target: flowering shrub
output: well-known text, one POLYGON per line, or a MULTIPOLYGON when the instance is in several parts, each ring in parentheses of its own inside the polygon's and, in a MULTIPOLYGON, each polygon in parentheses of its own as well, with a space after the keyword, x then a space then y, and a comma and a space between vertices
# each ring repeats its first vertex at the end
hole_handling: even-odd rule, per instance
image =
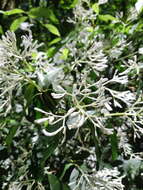
POLYGON ((6 174, 1 176, 2 180, 1 189, 38 189, 65 190, 72 189, 76 190, 97 189, 104 190, 141 189, 143 184, 139 185, 137 179, 142 179, 143 169, 142 157, 143 119, 142 75, 143 63, 142 41, 133 37, 141 31, 140 15, 139 9, 131 7, 129 11, 134 14, 134 17, 127 16, 126 23, 123 18, 122 12, 116 12, 114 16, 102 13, 102 6, 108 8, 108 1, 100 1, 97 3, 93 3, 87 0, 81 0, 73 10, 73 17, 68 18, 68 22, 74 26, 74 30, 65 37, 61 43, 62 45, 53 56, 49 56, 42 48, 45 45, 33 40, 30 24, 26 30, 27 34, 21 36, 20 43, 14 32, 7 31, 2 37, 0 41, 0 116, 2 143, 0 150, 4 156, 0 161, 1 165, 0 170, 6 174))

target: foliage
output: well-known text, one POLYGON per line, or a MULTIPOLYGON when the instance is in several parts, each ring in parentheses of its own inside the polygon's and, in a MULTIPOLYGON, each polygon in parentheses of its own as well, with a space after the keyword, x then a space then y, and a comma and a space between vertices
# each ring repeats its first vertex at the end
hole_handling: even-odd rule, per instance
POLYGON ((56 5, 51 1, 34 1, 26 2, 17 8, 7 11, 1 10, 2 21, 1 25, 0 56, 0 127, 1 139, 0 152, 1 156, 0 161, 0 188, 4 190, 44 189, 57 190, 127 190, 141 190, 143 186, 143 170, 142 153, 143 147, 142 143, 143 135, 143 98, 142 94, 143 82, 142 74, 143 68, 143 55, 142 26, 142 3, 134 1, 115 1, 101 0, 97 2, 86 0, 65 1, 61 0, 56 5), (4 21, 8 20, 8 28, 4 28, 4 21))

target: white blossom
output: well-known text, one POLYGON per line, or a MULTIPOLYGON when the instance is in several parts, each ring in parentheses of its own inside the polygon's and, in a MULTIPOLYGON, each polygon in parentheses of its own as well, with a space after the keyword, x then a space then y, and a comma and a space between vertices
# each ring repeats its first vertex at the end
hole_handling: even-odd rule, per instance
POLYGON ((143 1, 142 0, 138 0, 135 5, 135 7, 138 13, 140 13, 143 7, 143 1))
POLYGON ((68 128, 71 129, 78 128, 82 126, 85 120, 84 115, 83 115, 78 112, 74 112, 70 114, 66 123, 68 128))

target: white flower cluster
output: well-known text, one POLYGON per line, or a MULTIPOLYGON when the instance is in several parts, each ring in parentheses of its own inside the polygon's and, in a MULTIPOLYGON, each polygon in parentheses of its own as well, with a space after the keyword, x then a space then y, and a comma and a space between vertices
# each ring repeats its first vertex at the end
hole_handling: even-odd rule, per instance
POLYGON ((32 83, 31 79, 36 72, 37 68, 33 68, 37 66, 38 65, 33 65, 31 60, 31 63, 28 62, 28 59, 32 59, 35 60, 34 55, 35 54, 37 58, 39 56, 37 62, 41 59, 41 55, 40 57, 39 54, 40 53, 36 50, 42 45, 37 43, 37 41, 34 42, 32 37, 31 32, 26 36, 22 36, 21 48, 18 48, 17 41, 16 37, 14 32, 7 31, 5 35, 3 35, 1 40, 0 41, 0 58, 1 56, 0 63, 0 112, 4 113, 5 117, 10 110, 11 112, 11 102, 13 99, 13 91, 17 91, 16 90, 20 91, 21 88, 25 81, 26 82, 31 81, 32 83))
POLYGON ((122 178, 125 176, 121 176, 119 170, 118 172, 117 168, 110 169, 108 168, 102 168, 104 169, 94 172, 94 174, 89 175, 81 170, 80 171, 82 174, 79 179, 79 171, 74 169, 71 175, 71 179, 72 183, 69 184, 70 188, 76 190, 80 189, 89 190, 124 190, 124 186, 122 183, 122 178))
MULTIPOLYGON (((108 119, 117 116, 127 120, 133 127, 137 135, 143 131, 141 127, 143 123, 142 112, 142 97, 138 98, 137 93, 132 91, 129 87, 129 74, 133 74, 134 70, 139 78, 142 67, 142 63, 139 63, 136 56, 132 59, 122 60, 121 69, 115 69, 110 60, 118 59, 121 55, 124 48, 130 46, 130 43, 127 43, 124 37, 120 39, 116 45, 111 50, 107 52, 105 34, 98 33, 99 27, 93 27, 93 23, 89 21, 96 19, 96 15, 90 7, 86 8, 85 7, 90 5, 90 1, 80 1, 75 10, 76 22, 80 23, 74 35, 69 40, 67 37, 65 44, 54 57, 53 59, 48 59, 44 52, 38 52, 38 48, 42 45, 33 40, 30 30, 28 36, 22 36, 21 48, 17 48, 17 42, 15 34, 12 32, 7 32, 0 42, 0 55, 3 57, 0 61, 0 109, 4 112, 3 108, 7 107, 5 114, 11 110, 11 102, 13 98, 13 91, 19 88, 19 90, 24 83, 29 83, 35 86, 40 93, 50 90, 48 88, 52 88, 51 96, 58 102, 56 114, 52 110, 45 111, 40 108, 34 108, 44 114, 46 116, 35 121, 35 122, 43 125, 44 121, 48 121, 50 125, 55 125, 59 126, 57 130, 51 133, 44 130, 44 134, 48 136, 54 135, 61 131, 63 131, 66 135, 66 129, 77 129, 77 130, 86 124, 86 121, 90 121, 95 128, 95 134, 97 126, 105 134, 111 134, 114 130, 106 125, 108 119), (66 50, 66 59, 63 59, 62 53, 66 50), (120 52, 114 51, 118 48, 120 48, 120 52), (70 102, 68 106, 66 102, 70 102)), ((105 1, 100 1, 100 4, 107 2, 105 1)))
POLYGON ((88 23, 92 20, 95 20, 96 19, 96 15, 92 9, 87 9, 82 5, 84 4, 88 6, 90 6, 90 1, 88 0, 79 0, 78 4, 77 5, 73 11, 74 17, 74 19, 69 18, 69 22, 71 22, 75 24, 79 22, 80 24, 81 22, 83 26, 85 24, 90 24, 88 23))
MULTIPOLYGON (((142 109, 141 107, 142 97, 139 101, 141 105, 137 106, 138 102, 137 93, 129 87, 130 80, 130 76, 134 71, 139 75, 140 71, 142 68, 142 63, 139 63, 135 55, 134 60, 127 57, 126 60, 120 58, 125 48, 132 48, 131 42, 126 42, 126 36, 122 35, 118 36, 119 40, 115 45, 107 51, 109 43, 107 43, 104 35, 97 32, 99 28, 92 26, 92 23, 88 22, 92 16, 93 21, 96 19, 96 14, 92 13, 91 8, 85 8, 85 7, 90 5, 89 1, 80 1, 75 9, 76 23, 80 23, 77 28, 74 36, 65 39, 67 42, 57 53, 53 59, 53 64, 55 69, 51 72, 58 71, 58 74, 53 81, 54 82, 59 74, 63 77, 57 83, 58 88, 53 87, 54 91, 52 94, 53 98, 59 100, 59 108, 63 110, 62 114, 47 112, 42 112, 42 110, 37 108, 35 109, 47 115, 42 119, 40 119, 35 122, 43 124, 47 120, 51 126, 59 123, 60 127, 55 132, 49 133, 44 128, 44 134, 48 136, 54 135, 61 131, 65 134, 66 129, 75 129, 79 130, 79 128, 85 125, 87 120, 93 124, 96 132, 96 127, 100 128, 104 134, 112 134, 113 130, 112 128, 107 128, 106 124, 109 119, 117 116, 121 118, 133 127, 137 135, 142 134, 142 109), (121 65, 121 69, 117 69, 110 63, 111 59, 114 63, 114 59, 122 61, 121 65), (65 61, 62 57, 62 53, 66 49, 68 53, 65 61), (68 69, 68 73, 64 74, 61 74, 61 67, 68 69), (69 98, 71 107, 66 110, 66 102, 69 98), (84 9, 84 13, 81 11, 84 9), (82 12, 84 16, 82 16, 82 12)), ((48 75, 44 75, 40 73, 38 78, 44 82, 50 77, 48 75)))
POLYGON ((116 169, 118 168, 111 169, 105 168, 103 170, 99 170, 95 175, 93 179, 94 179, 93 184, 94 182, 95 186, 94 190, 108 190, 106 189, 111 190, 122 190, 124 189, 124 185, 122 184, 122 180, 123 176, 120 176, 120 172, 116 169))

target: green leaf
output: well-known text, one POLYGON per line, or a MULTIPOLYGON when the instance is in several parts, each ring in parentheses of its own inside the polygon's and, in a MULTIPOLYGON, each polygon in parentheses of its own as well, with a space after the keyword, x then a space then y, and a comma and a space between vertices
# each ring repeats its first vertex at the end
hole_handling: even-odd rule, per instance
POLYGON ((94 28, 92 27, 86 27, 87 32, 92 32, 90 33, 94 32, 94 28))
POLYGON ((74 8, 78 2, 78 0, 73 0, 72 5, 71 3, 70 8, 74 8))
POLYGON ((50 185, 50 190, 63 190, 61 188, 61 184, 57 177, 56 176, 52 174, 48 174, 48 178, 50 185))
POLYGON ((47 149, 42 152, 43 156, 43 157, 40 162, 41 168, 45 168, 44 167, 46 161, 51 155, 57 147, 59 142, 59 140, 58 136, 55 136, 51 139, 53 140, 49 143, 47 148, 45 148, 47 149))
POLYGON ((15 135, 18 128, 18 125, 16 121, 13 121, 13 125, 14 123, 15 125, 11 127, 9 132, 6 138, 6 141, 5 141, 8 147, 10 147, 10 146, 12 142, 12 140, 15 135))
POLYGON ((61 181, 64 176, 67 170, 72 166, 74 165, 71 163, 68 164, 66 164, 62 173, 60 177, 60 179, 61 181))
POLYGON ((54 47, 50 47, 47 52, 47 56, 49 57, 53 57, 56 52, 56 48, 54 47))
POLYGON ((62 6, 62 8, 67 9, 71 9, 75 7, 78 2, 78 0, 73 0, 70 2, 71 1, 68 2, 67 0, 67 2, 63 0, 61 0, 60 3, 62 6))
POLYGON ((118 142, 116 133, 114 131, 113 135, 110 136, 110 139, 112 151, 112 159, 115 160, 117 159, 118 155, 118 142))
POLYGON ((53 11, 54 10, 49 9, 48 17, 53 23, 58 24, 59 22, 59 21, 55 15, 53 11))
POLYGON ((48 17, 49 9, 47 8, 38 7, 36 8, 32 8, 28 13, 29 16, 33 18, 41 17, 45 17, 48 18, 49 16, 48 17))
POLYGON ((99 8, 99 4, 97 3, 96 3, 92 5, 92 9, 93 9, 95 13, 99 14, 99 10, 100 12, 99 8))
POLYGON ((24 17, 20 17, 14 20, 11 25, 10 28, 11 31, 15 31, 19 28, 20 24, 24 22, 27 18, 26 16, 22 16, 24 17))
POLYGON ((111 15, 107 14, 108 15, 99 15, 99 19, 106 22, 111 21, 112 21, 115 20, 113 21, 117 20, 119 20, 111 15))
POLYGON ((27 102, 27 105, 28 107, 31 103, 33 99, 35 88, 35 86, 31 84, 27 85, 29 86, 26 86, 24 95, 27 102))
POLYGON ((0 13, 1 13, 8 16, 11 15, 23 13, 25 13, 25 11, 21 9, 12 9, 14 10, 4 11, 0 11, 0 13))
POLYGON ((39 7, 35 8, 30 9, 29 13, 28 11, 28 15, 32 18, 41 18, 39 17, 49 18, 53 23, 58 24, 59 22, 59 21, 55 15, 53 11, 54 10, 52 10, 48 8, 42 7, 39 7))
POLYGON ((44 25, 49 31, 50 32, 55 35, 60 36, 60 33, 56 26, 55 26, 51 24, 44 24, 44 25))
POLYGON ((0 34, 3 34, 4 33, 3 30, 2 26, 0 24, 0 34))
POLYGON ((48 45, 50 46, 55 44, 59 42, 60 40, 61 42, 61 38, 59 37, 57 38, 56 38, 50 42, 49 43, 48 45))
POLYGON ((68 58, 69 50, 66 48, 65 47, 62 51, 61 59, 66 60, 68 58))

